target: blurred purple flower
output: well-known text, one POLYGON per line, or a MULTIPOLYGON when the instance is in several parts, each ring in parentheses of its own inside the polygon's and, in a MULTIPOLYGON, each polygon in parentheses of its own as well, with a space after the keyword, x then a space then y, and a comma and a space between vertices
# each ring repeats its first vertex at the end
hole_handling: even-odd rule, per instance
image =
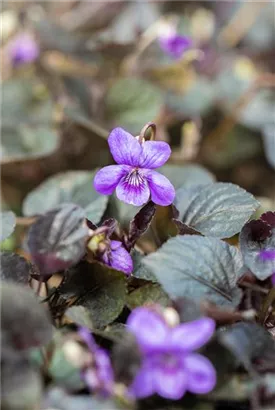
POLYGON ((106 351, 98 346, 95 342, 88 328, 80 327, 78 332, 81 337, 86 344, 92 355, 93 359, 93 365, 83 370, 83 378, 87 385, 91 391, 95 391, 105 396, 111 394, 112 392, 114 381, 114 377, 110 359, 106 351))
POLYGON ((169 205, 173 202, 175 195, 175 189, 167 178, 154 170, 164 164, 168 159, 171 153, 171 149, 167 143, 162 141, 146 141, 141 143, 133 136, 121 128, 115 128, 110 134, 108 140, 110 150, 114 159, 118 165, 113 165, 107 166, 98 171, 95 177, 94 182, 95 189, 100 193, 106 195, 111 195, 115 189, 117 197, 123 202, 137 206, 141 206, 147 202, 151 195, 151 199, 154 203, 165 206, 169 205))
POLYGON ((9 48, 9 52, 12 63, 15 66, 26 63, 30 63, 34 61, 38 58, 40 52, 39 47, 37 43, 32 36, 26 33, 21 33, 12 41, 9 48))
POLYGON ((212 390, 216 383, 216 372, 210 361, 205 357, 192 351, 201 347, 211 338, 215 329, 215 322, 209 318, 203 318, 190 322, 182 324, 172 328, 167 325, 162 317, 155 312, 146 308, 141 307, 135 309, 130 315, 127 322, 130 331, 135 335, 143 357, 143 361, 140 369, 136 376, 130 389, 132 394, 138 398, 143 398, 156 393, 165 398, 176 400, 180 399, 187 391, 198 394, 203 394, 212 390))
POLYGON ((106 264, 117 270, 119 270, 127 274, 131 274, 133 270, 133 262, 130 254, 125 248, 122 243, 122 242, 114 240, 110 240, 110 247, 109 251, 104 252, 101 257, 101 260, 106 264))
POLYGON ((189 37, 180 35, 175 32, 170 32, 172 33, 166 33, 162 35, 159 36, 159 44, 161 48, 164 52, 170 56, 175 59, 180 59, 185 51, 191 47, 192 43, 192 41, 189 37))

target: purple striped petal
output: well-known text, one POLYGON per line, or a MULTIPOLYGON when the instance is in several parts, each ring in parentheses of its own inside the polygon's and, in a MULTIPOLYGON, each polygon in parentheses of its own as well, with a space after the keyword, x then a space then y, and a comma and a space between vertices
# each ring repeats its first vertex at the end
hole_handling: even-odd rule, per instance
POLYGON ((140 206, 144 204, 148 201, 150 196, 150 192, 148 184, 146 178, 137 170, 133 169, 132 171, 127 174, 124 178, 122 178, 117 186, 116 191, 117 197, 123 202, 137 206, 140 206))
POLYGON ((103 168, 98 171, 95 176, 94 181, 94 186, 96 191, 104 195, 111 195, 117 186, 119 182, 129 171, 130 167, 123 165, 111 165, 103 168))
POLYGON ((167 363, 163 363, 161 367, 154 367, 154 386, 157 393, 161 396, 168 399, 177 400, 181 399, 186 391, 187 385, 187 374, 183 366, 179 364, 172 366, 167 363))
POLYGON ((111 153, 114 159, 118 164, 122 164, 134 166, 138 165, 140 154, 141 156, 142 149, 140 144, 136 138, 121 128, 119 127, 112 130, 109 136, 108 141, 111 153))
POLYGON ((155 203, 159 205, 166 206, 170 205, 173 201, 175 197, 175 190, 173 186, 167 178, 163 175, 155 171, 147 170, 146 175, 145 173, 150 188, 151 194, 151 200, 155 203))
POLYGON ((151 396, 155 393, 154 386, 154 368, 151 366, 149 361, 145 360, 141 368, 137 374, 129 390, 131 395, 132 393, 135 398, 139 399, 151 396))
POLYGON ((169 158, 171 154, 171 149, 169 145, 165 142, 161 141, 145 141, 142 146, 142 152, 139 161, 139 167, 150 169, 161 167, 169 158))
POLYGON ((111 249, 112 249, 111 253, 112 259, 110 263, 110 264, 113 268, 121 271, 127 274, 131 274, 133 270, 133 262, 130 254, 124 247, 121 242, 112 240, 111 243, 111 249))
POLYGON ((139 344, 143 351, 150 351, 162 346, 165 345, 169 331, 168 327, 160 315, 153 311, 146 308, 141 307, 134 309, 128 318, 127 323, 129 329, 136 337, 139 344))
POLYGON ((215 369, 210 361, 205 357, 199 354, 191 354, 183 359, 184 366, 187 374, 187 388, 189 392, 200 394, 204 394, 209 392, 215 387, 216 381, 216 373, 215 369))
POLYGON ((202 318, 195 321, 184 323, 178 326, 171 330, 170 345, 181 350, 186 351, 191 351, 199 348, 209 341, 213 334, 215 330, 215 321, 210 318, 202 318))

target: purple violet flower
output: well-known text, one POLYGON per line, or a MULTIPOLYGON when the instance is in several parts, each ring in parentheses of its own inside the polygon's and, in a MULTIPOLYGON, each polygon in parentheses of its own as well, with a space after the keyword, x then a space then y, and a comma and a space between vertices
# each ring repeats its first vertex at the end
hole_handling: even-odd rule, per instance
POLYGON ((143 357, 143 361, 140 369, 136 376, 130 389, 131 393, 137 398, 144 398, 156 393, 165 398, 176 400, 180 399, 187 391, 198 394, 202 394, 207 393, 213 389, 216 383, 216 372, 210 361, 205 357, 197 353, 193 353, 193 350, 197 349, 204 345, 211 337, 215 329, 215 322, 209 318, 203 318, 186 323, 173 327, 169 327, 161 316, 154 311, 143 307, 139 307, 132 311, 127 321, 128 328, 135 335, 143 357))
POLYGON ((21 33, 12 41, 9 48, 9 52, 11 59, 13 65, 15 66, 26 63, 30 63, 34 61, 38 58, 40 52, 39 47, 37 43, 32 36, 26 33, 21 33))
POLYGON ((93 337, 88 328, 80 327, 78 332, 81 337, 86 344, 93 357, 94 361, 94 365, 83 370, 83 378, 91 391, 96 391, 101 394, 105 396, 111 394, 113 389, 114 381, 114 377, 110 359, 106 351, 98 346, 95 342, 93 337))
POLYGON ((132 273, 133 269, 133 262, 130 254, 125 248, 122 243, 122 242, 114 240, 110 240, 110 248, 109 252, 106 252, 102 254, 101 259, 104 263, 110 266, 115 269, 123 272, 127 274, 128 275, 132 273))
POLYGON ((175 189, 167 178, 154 170, 164 164, 168 159, 171 153, 171 149, 166 142, 158 141, 147 141, 140 143, 138 139, 121 128, 115 128, 109 135, 108 142, 112 156, 118 165, 113 165, 107 166, 98 171, 95 176, 94 183, 95 189, 100 193, 106 195, 111 195, 115 189, 117 197, 123 202, 137 206, 144 205, 150 198, 154 203, 165 206, 169 205, 173 202, 175 195, 175 189))
POLYGON ((159 44, 161 48, 164 52, 170 56, 175 59, 180 59, 185 51, 190 48, 192 44, 192 40, 189 37, 180 35, 173 31, 169 32, 171 33, 165 33, 159 36, 159 44))

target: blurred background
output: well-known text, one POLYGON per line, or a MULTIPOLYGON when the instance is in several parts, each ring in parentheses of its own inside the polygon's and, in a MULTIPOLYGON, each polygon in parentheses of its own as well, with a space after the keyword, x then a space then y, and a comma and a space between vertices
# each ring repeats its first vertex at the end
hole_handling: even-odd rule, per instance
POLYGON ((274 2, 262 1, 23 1, 3 1, 1 14, 2 26, 2 122, 1 162, 2 182, 2 208, 14 210, 18 216, 22 216, 22 202, 28 193, 50 176, 66 170, 91 170, 111 162, 107 141, 109 130, 119 125, 136 136, 146 122, 153 121, 157 124, 157 139, 169 142, 173 150, 170 163, 180 165, 192 163, 201 165, 213 174, 218 181, 232 182, 241 186, 260 198, 265 209, 275 209, 275 107, 274 2), (161 39, 169 29, 191 40, 191 45, 177 59, 161 46, 161 39))

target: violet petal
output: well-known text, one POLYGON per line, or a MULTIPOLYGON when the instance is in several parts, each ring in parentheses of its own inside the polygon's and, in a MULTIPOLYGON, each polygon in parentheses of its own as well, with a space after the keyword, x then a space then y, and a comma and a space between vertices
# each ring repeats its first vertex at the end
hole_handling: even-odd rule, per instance
POLYGON ((114 159, 118 164, 122 164, 134 166, 138 165, 140 155, 142 151, 141 145, 136 138, 129 133, 123 129, 118 127, 113 129, 110 134, 108 139, 108 143, 110 148, 111 153, 114 159))
POLYGON ((129 330, 135 335, 140 346, 143 351, 146 352, 162 347, 166 342, 169 332, 168 328, 162 317, 155 312, 149 309, 141 307, 138 307, 132 311, 128 318, 127 323, 129 330))
POLYGON ((176 59, 181 58, 181 57, 186 50, 192 45, 192 42, 190 38, 185 36, 175 34, 173 35, 160 37, 159 42, 160 46, 164 52, 165 52, 172 57, 176 59))
POLYGON ((132 273, 133 269, 133 262, 130 254, 124 247, 121 242, 117 241, 111 241, 111 248, 113 249, 111 252, 111 257, 112 257, 110 265, 115 269, 119 270, 127 274, 128 275, 132 273), (115 249, 112 248, 115 247, 115 249))
POLYGON ((142 152, 139 161, 139 167, 150 169, 161 167, 165 163, 166 163, 169 158, 171 154, 171 149, 169 145, 165 142, 161 141, 145 141, 142 146, 142 152))
POLYGON ((184 368, 180 361, 172 366, 168 363, 162 363, 162 365, 154 368, 154 386, 157 393, 161 396, 165 398, 174 400, 178 400, 183 397, 187 387, 187 375, 184 368))
POLYGON ((205 344, 212 336, 215 330, 215 321, 210 318, 202 318, 190 322, 184 323, 178 326, 171 330, 170 340, 171 346, 180 349, 184 351, 191 351, 199 348, 205 344))
POLYGON ((130 167, 123 165, 111 165, 103 168, 98 171, 95 176, 94 181, 94 186, 96 191, 104 195, 111 195, 122 178, 124 176, 129 172, 130 167))
POLYGON ((123 202, 137 206, 141 206, 148 201, 150 196, 150 192, 148 184, 146 178, 140 175, 139 171, 133 170, 133 171, 120 180, 119 184, 117 185, 116 192, 117 197, 123 202))
POLYGON ((190 354, 184 358, 184 364, 186 371, 188 375, 188 384, 187 389, 193 393, 202 394, 210 392, 214 387, 216 383, 216 373, 215 369, 210 361, 205 357, 199 354, 190 354))
POLYGON ((151 193, 151 198, 153 202, 159 205, 166 206, 170 205, 173 201, 175 197, 175 190, 173 186, 169 180, 163 175, 155 171, 148 170, 145 175, 146 175, 150 189, 151 193))
POLYGON ((144 398, 152 395, 155 393, 154 386, 154 375, 153 368, 150 364, 150 361, 149 361, 145 359, 143 364, 142 366, 138 372, 129 390, 130 390, 130 394, 132 394, 135 398, 139 399, 140 398, 144 398))

